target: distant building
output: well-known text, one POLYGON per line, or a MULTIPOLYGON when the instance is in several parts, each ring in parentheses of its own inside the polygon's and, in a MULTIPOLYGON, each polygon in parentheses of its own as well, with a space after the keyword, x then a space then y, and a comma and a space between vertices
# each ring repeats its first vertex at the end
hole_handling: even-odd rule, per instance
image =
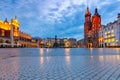
POLYGON ((85 47, 84 43, 84 39, 80 39, 82 40, 78 40, 77 43, 77 48, 84 48, 85 47))
POLYGON ((22 47, 38 47, 38 45, 36 39, 32 38, 31 35, 23 32, 19 31, 19 41, 18 42, 21 46, 22 47))
POLYGON ((69 38, 68 40, 70 43, 70 47, 75 48, 77 45, 77 40, 74 38, 69 38))
POLYGON ((112 23, 108 23, 106 26, 102 26, 102 27, 99 32, 99 46, 102 47, 120 47, 120 14, 118 14, 118 16, 117 20, 112 23))
POLYGON ((49 47, 47 48, 52 47, 53 47, 53 45, 55 41, 55 39, 53 38, 45 38, 43 39, 44 45, 44 47, 49 47))
POLYGON ((85 17, 84 30, 84 43, 86 47, 97 47, 100 45, 98 43, 100 42, 98 40, 99 36, 98 32, 101 27, 101 17, 98 12, 98 10, 96 7, 94 15, 92 16, 92 20, 91 18, 91 14, 89 10, 89 7, 87 7, 87 12, 86 10, 85 17))
POLYGON ((44 40, 43 38, 44 46, 45 47, 53 47, 55 42, 57 41, 58 44, 60 48, 69 47, 76 47, 77 43, 77 40, 74 38, 68 38, 70 39, 66 38, 56 38, 58 39, 52 38, 45 38, 44 40))
POLYGON ((33 39, 32 37, 32 42, 36 43, 37 44, 39 48, 43 48, 44 47, 44 43, 43 39, 42 39, 38 37, 34 37, 33 39))
POLYGON ((59 45, 62 49, 65 45, 64 38, 60 39, 59 40, 59 45))

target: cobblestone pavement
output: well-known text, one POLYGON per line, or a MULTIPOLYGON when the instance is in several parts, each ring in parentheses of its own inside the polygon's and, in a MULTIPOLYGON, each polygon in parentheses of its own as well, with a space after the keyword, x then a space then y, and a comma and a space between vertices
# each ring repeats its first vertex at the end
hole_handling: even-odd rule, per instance
POLYGON ((16 56, 0 60, 0 80, 120 80, 120 55, 69 55, 69 54, 65 56, 48 56, 32 57, 26 56, 22 57, 16 56))

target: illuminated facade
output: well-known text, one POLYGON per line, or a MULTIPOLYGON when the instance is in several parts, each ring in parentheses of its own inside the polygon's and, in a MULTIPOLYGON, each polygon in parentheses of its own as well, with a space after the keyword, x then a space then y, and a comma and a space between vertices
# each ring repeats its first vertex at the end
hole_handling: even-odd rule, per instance
POLYGON ((93 16, 92 15, 92 20, 91 18, 91 14, 89 10, 89 7, 87 7, 87 12, 86 10, 85 17, 84 30, 84 43, 86 47, 97 47, 100 45, 98 44, 99 42, 98 38, 99 40, 99 33, 98 35, 99 30, 101 27, 101 17, 98 12, 97 8, 96 7, 95 12, 93 16))
MULTIPOLYGON (((68 48, 69 47, 73 48, 76 47, 77 43, 77 40, 74 38, 68 38, 70 39, 66 38, 57 38, 57 43, 60 45, 58 46, 62 48, 67 47, 68 48)), ((44 40, 43 38, 44 47, 48 47, 49 49, 49 47, 53 47, 53 46, 55 42, 55 38, 45 38, 44 40)))
POLYGON ((70 47, 74 48, 77 47, 77 40, 74 38, 69 38, 68 40, 70 43, 70 47))
POLYGON ((120 47, 120 14, 118 14, 118 19, 112 23, 108 23, 106 26, 102 26, 102 27, 99 32, 99 46, 102 47, 120 47))
POLYGON ((15 18, 11 20, 11 25, 13 28, 13 35, 14 37, 18 37, 19 35, 19 31, 20 25, 18 20, 15 16, 15 18))
POLYGON ((77 43, 77 48, 84 48, 85 47, 84 44, 84 39, 80 39, 82 40, 78 40, 77 43))
POLYGON ((19 30, 20 26, 18 19, 16 17, 13 19, 11 19, 11 23, 10 21, 9 23, 6 17, 5 21, 0 20, 0 47, 39 47, 36 41, 34 43, 31 36, 32 35, 30 35, 26 33, 22 32, 19 30))
POLYGON ((38 39, 31 38, 33 37, 31 35, 21 31, 19 31, 19 41, 18 42, 21 46, 22 47, 28 47, 26 48, 35 47, 41 47, 39 46, 40 44, 39 42, 38 44, 38 39))
POLYGON ((17 18, 12 19, 11 22, 8 22, 7 19, 7 17, 4 22, 1 20, 0 21, 0 36, 3 37, 10 37, 10 34, 11 26, 13 26, 13 31, 14 37, 18 37, 19 31, 19 27, 20 25, 17 19, 17 18))
MULTIPOLYGON (((45 47, 49 47, 47 48, 52 47, 53 47, 54 43, 55 43, 55 39, 53 38, 45 38, 44 40, 43 38, 44 46, 45 47)), ((58 38, 57 41, 59 40, 58 38)))
POLYGON ((31 41, 32 38, 30 34, 25 33, 21 31, 19 31, 19 40, 26 41, 31 41))
POLYGON ((11 46, 11 41, 12 43, 17 45, 16 41, 18 41, 19 31, 20 24, 19 23, 16 17, 15 18, 10 21, 12 22, 8 22, 7 17, 4 22, 1 20, 0 21, 0 45, 4 44, 8 46, 11 46), (14 39, 13 42, 10 37, 11 37, 11 35, 15 38, 14 39), (11 34, 11 28, 13 31, 12 32, 14 33, 11 34))

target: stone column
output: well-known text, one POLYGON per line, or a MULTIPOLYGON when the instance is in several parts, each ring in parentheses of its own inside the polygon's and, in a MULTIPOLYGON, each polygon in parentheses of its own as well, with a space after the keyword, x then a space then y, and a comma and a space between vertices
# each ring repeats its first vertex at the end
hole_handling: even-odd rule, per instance
POLYGON ((14 42, 13 31, 13 25, 11 25, 10 35, 11 43, 11 47, 14 47, 14 42))

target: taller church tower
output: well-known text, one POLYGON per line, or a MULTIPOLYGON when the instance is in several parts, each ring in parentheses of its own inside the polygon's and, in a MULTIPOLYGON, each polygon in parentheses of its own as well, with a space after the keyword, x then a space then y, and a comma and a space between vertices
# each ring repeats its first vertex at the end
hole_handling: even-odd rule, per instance
POLYGON ((90 10, 89 12, 89 8, 88 6, 85 14, 85 18, 84 29, 84 43, 87 48, 88 46, 88 40, 90 31, 92 28, 91 15, 90 10))

